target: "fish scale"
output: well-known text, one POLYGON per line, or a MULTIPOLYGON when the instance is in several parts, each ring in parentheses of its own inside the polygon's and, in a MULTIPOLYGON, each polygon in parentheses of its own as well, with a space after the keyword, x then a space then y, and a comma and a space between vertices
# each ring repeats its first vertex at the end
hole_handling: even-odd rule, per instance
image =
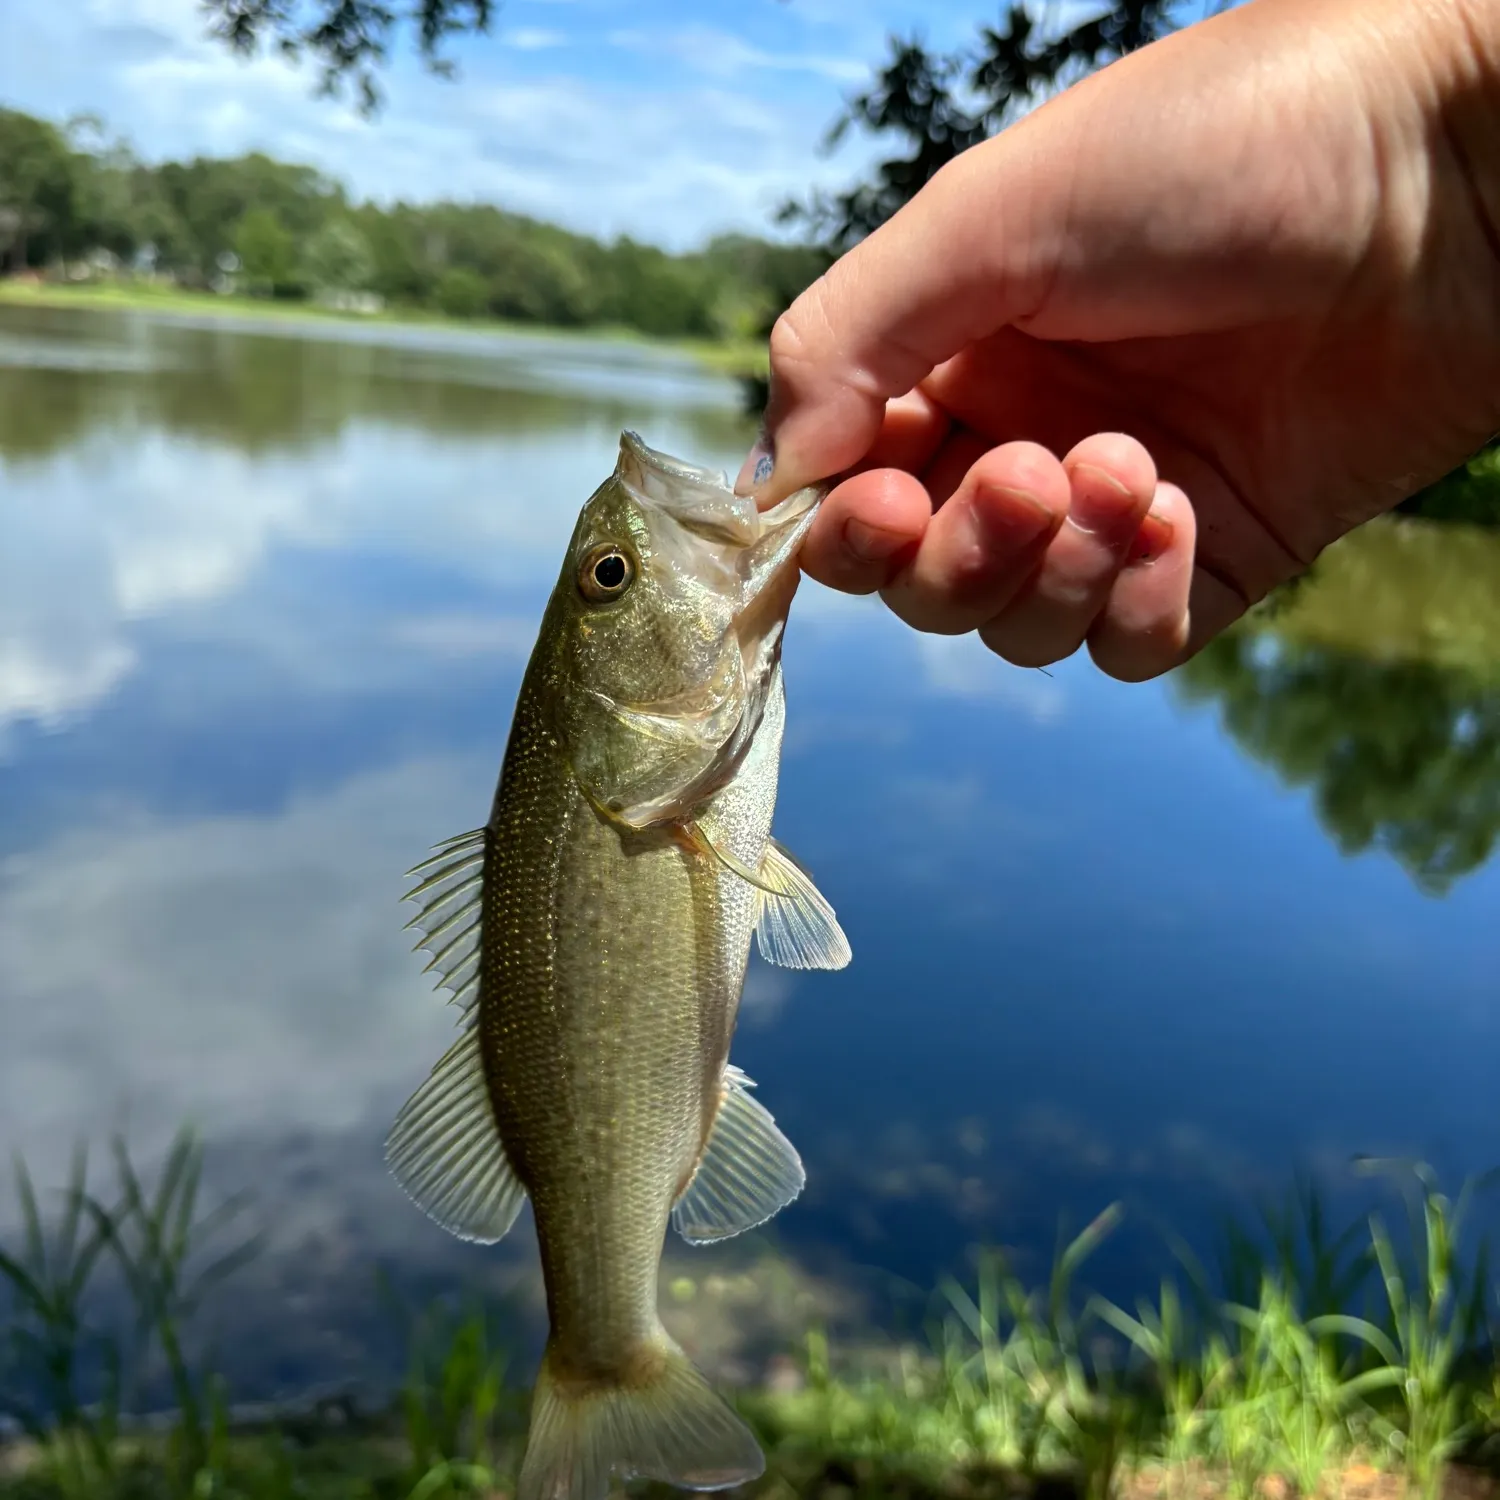
POLYGON ((387 1146, 392 1172, 418 1205, 453 1234, 493 1244, 531 1199, 550 1318, 517 1500, 601 1500, 614 1473, 709 1490, 746 1482, 765 1467, 757 1441, 664 1331, 656 1305, 659 1263, 669 1222, 693 1244, 723 1239, 766 1221, 801 1192, 803 1165, 729 1057, 752 935, 768 960, 803 968, 842 968, 850 952, 832 909, 803 870, 770 835, 786 710, 780 663, 783 625, 798 581, 796 550, 822 494, 804 491, 762 516, 720 478, 654 452, 626 432, 615 471, 583 507, 522 682, 489 821, 420 865, 418 926, 443 984, 466 1009, 461 1035, 399 1115, 387 1146))

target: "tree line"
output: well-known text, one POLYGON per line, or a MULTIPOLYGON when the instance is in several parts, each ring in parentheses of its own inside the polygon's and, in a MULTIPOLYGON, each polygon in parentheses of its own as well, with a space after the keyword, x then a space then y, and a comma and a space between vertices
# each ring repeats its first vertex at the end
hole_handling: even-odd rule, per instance
POLYGON ((823 269, 827 256, 816 248, 736 235, 720 236, 699 251, 675 255, 624 236, 609 243, 491 205, 399 202, 389 207, 353 200, 343 185, 316 169, 255 153, 236 158, 145 164, 90 116, 58 124, 0 108, 0 275, 72 265, 120 266, 192 289, 228 288, 277 299, 375 297, 393 307, 432 310, 460 318, 490 317, 557 326, 619 325, 657 336, 711 338, 752 336, 823 269))

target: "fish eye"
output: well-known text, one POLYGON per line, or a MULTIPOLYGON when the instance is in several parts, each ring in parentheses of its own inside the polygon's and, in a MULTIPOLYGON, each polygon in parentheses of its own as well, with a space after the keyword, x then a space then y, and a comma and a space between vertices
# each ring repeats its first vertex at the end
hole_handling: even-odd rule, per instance
POLYGON ((593 602, 607 602, 618 598, 627 591, 634 579, 636 570, 633 558, 619 544, 605 543, 590 550, 583 560, 578 577, 578 586, 584 597, 593 602))

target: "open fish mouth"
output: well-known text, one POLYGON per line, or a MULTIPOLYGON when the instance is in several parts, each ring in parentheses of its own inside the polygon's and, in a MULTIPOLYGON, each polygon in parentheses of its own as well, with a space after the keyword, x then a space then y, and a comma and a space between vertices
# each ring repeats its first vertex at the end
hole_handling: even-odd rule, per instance
POLYGON ((747 635, 741 618, 765 616, 768 594, 774 595, 784 613, 795 590, 796 570, 791 564, 828 486, 812 486, 796 492, 765 512, 758 511, 752 497, 736 495, 725 472, 684 462, 650 447, 634 431, 623 431, 615 478, 639 505, 669 518, 700 545, 694 548, 667 545, 671 561, 728 596, 738 596, 734 613, 738 634, 747 635), (776 587, 789 581, 791 588, 776 587))

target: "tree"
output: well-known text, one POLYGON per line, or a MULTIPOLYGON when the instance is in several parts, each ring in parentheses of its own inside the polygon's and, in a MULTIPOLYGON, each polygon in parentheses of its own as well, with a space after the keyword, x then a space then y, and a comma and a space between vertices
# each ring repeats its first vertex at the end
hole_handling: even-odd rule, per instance
POLYGON ((239 257, 244 276, 252 290, 262 295, 284 294, 296 285, 297 259, 295 241, 274 209, 261 207, 249 210, 240 221, 234 233, 234 248, 239 257))
POLYGON ((1466 464, 1402 503, 1398 508, 1403 513, 1433 520, 1458 522, 1489 527, 1500 527, 1500 439, 1495 439, 1466 464))
POLYGON ((898 211, 951 159, 993 135, 1055 91, 1104 64, 1175 30, 1174 0, 1119 0, 1102 14, 1052 36, 1047 34, 1024 5, 1013 0, 999 27, 981 27, 975 44, 947 55, 931 53, 915 39, 889 38, 890 56, 869 87, 849 100, 827 134, 824 149, 835 148, 853 128, 906 143, 906 149, 878 163, 870 179, 840 193, 790 201, 780 210, 782 222, 803 222, 833 254, 845 251, 898 211))
POLYGON ((330 219, 309 241, 304 256, 304 271, 307 281, 319 292, 336 294, 357 292, 369 287, 374 275, 374 260, 369 243, 357 227, 348 218, 339 217, 330 219))
POLYGON ((0 270, 19 271, 58 252, 61 238, 73 220, 75 186, 74 159, 62 134, 54 126, 13 110, 0 109, 0 270))
POLYGON ((1224 725, 1242 749, 1273 769, 1287 786, 1310 788, 1320 823, 1346 855, 1379 848, 1394 857, 1421 891, 1438 895, 1489 860, 1500 837, 1500 685, 1469 673, 1415 660, 1385 662, 1241 628, 1215 640, 1173 676, 1188 701, 1219 701, 1224 725))
POLYGON ((323 92, 335 92, 347 78, 354 82, 364 110, 373 112, 380 100, 375 73, 388 62, 393 45, 404 28, 414 31, 419 54, 430 69, 442 75, 452 75, 452 63, 441 54, 447 38, 468 31, 487 32, 496 7, 493 0, 414 0, 408 9, 399 9, 381 0, 203 0, 213 33, 241 54, 251 55, 269 46, 292 58, 311 57, 320 70, 323 92))
POLYGON ((451 267, 438 278, 434 296, 439 308, 446 316, 462 319, 471 319, 480 316, 486 309, 488 298, 488 288, 483 278, 473 271, 462 267, 451 267))
POLYGON ((1226 729, 1245 751, 1272 768, 1287 785, 1310 789, 1320 821, 1345 853, 1381 848, 1394 856, 1423 890, 1438 892, 1491 857, 1500 838, 1500 601, 1493 584, 1500 571, 1500 537, 1482 528, 1399 517, 1361 527, 1325 550, 1313 571, 1275 594, 1173 674, 1173 683, 1190 700, 1218 702, 1226 729))
POLYGON ((15 114, 0 120, 0 139, 18 142, 8 159, 0 153, 0 178, 14 202, 11 229, 27 228, 20 259, 40 262, 107 249, 128 267, 170 277, 189 288, 216 284, 234 251, 247 289, 262 295, 295 295, 311 289, 335 297, 368 288, 393 305, 565 326, 617 324, 668 337, 747 335, 770 308, 783 304, 827 263, 822 251, 739 236, 721 238, 699 253, 673 254, 626 239, 611 244, 487 204, 351 204, 342 186, 307 166, 259 155, 144 165, 95 118, 71 121, 66 138, 46 122, 15 114), (40 152, 55 170, 18 172, 40 152))
POLYGON ((310 166, 278 162, 258 152, 231 159, 196 158, 188 163, 165 163, 156 174, 163 205, 182 226, 187 240, 180 266, 188 280, 204 284, 213 276, 220 254, 235 247, 233 237, 239 224, 252 209, 270 210, 298 245, 308 239, 330 215, 347 210, 343 189, 310 166))
MULTIPOLYGON (((779 222, 801 225, 829 261, 848 250, 907 204, 942 167, 966 150, 985 141, 1061 87, 1105 63, 1177 29, 1174 0, 1118 0, 1102 14, 1055 34, 1048 34, 1019 0, 1012 0, 998 27, 980 27, 975 44, 946 55, 931 52, 915 38, 889 37, 889 56, 869 87, 849 99, 825 136, 824 150, 833 150, 853 129, 894 140, 901 148, 875 165, 869 178, 837 194, 817 193, 782 204, 779 222)), ((803 287, 796 287, 767 307, 757 331, 764 338, 803 287)), ((755 415, 764 409, 768 383, 760 376, 743 380, 746 408, 755 415)), ((1210 0, 1209 9, 1221 8, 1228 0, 1210 0)))

